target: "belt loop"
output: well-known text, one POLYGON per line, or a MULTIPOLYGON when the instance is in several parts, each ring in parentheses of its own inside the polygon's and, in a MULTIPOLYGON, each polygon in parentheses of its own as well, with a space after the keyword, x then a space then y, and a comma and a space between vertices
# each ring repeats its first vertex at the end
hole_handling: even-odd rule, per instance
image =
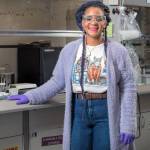
POLYGON ((81 98, 83 101, 84 97, 83 94, 81 94, 81 98))
POLYGON ((77 101, 78 97, 78 94, 76 92, 75 94, 75 98, 77 101))
POLYGON ((81 93, 81 98, 82 100, 87 98, 85 98, 85 93, 81 93))
POLYGON ((83 99, 81 100, 85 99, 85 94, 79 93, 74 94, 76 95, 76 97, 75 95, 76 99, 83 99))

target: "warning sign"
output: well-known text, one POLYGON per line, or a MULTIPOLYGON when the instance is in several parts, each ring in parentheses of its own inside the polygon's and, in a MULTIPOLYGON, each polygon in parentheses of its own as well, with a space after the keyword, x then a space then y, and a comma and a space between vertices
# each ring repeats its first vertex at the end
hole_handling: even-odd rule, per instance
POLYGON ((11 147, 3 149, 4 150, 19 150, 19 146, 15 146, 11 147))
POLYGON ((41 145, 44 146, 53 145, 62 144, 63 138, 63 136, 61 135, 55 135, 57 136, 44 137, 43 136, 41 145))

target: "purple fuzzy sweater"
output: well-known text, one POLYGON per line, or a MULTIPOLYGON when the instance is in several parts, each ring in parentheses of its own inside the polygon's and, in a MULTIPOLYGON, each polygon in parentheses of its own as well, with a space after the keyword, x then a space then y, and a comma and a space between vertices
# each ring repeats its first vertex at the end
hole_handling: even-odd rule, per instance
MULTIPOLYGON (((120 132, 129 133, 135 135, 136 129, 136 89, 133 77, 132 65, 127 50, 120 43, 109 41, 107 49, 107 59, 108 81, 108 89, 107 94, 108 104, 109 124, 110 134, 111 150, 134 150, 134 143, 126 146, 121 144, 119 138, 120 140, 120 132)), ((53 77, 44 84, 37 88, 24 94, 29 98, 31 104, 38 104, 46 102, 51 97, 57 94, 57 92, 65 88, 66 90, 66 96, 65 113, 64 122, 63 145, 63 150, 70 150, 70 144, 71 122, 71 113, 72 91, 71 79, 72 67, 74 62, 78 48, 82 41, 81 39, 71 42, 64 47, 61 52, 53 73, 53 77)))

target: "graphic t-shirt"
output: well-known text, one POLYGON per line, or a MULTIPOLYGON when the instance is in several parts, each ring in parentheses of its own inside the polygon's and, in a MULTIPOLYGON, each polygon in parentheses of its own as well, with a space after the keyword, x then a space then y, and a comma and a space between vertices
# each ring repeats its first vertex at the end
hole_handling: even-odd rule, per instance
MULTIPOLYGON (((107 89, 107 78, 106 61, 106 57, 104 49, 104 44, 102 44, 95 46, 91 46, 87 45, 86 48, 86 53, 84 69, 83 83, 85 92, 96 93, 102 93, 106 91, 107 89)), ((76 59, 73 66, 72 75, 72 81, 73 91, 74 93, 78 93, 81 92, 80 80, 81 76, 81 65, 82 53, 83 45, 81 44, 78 49, 77 56, 76 54, 76 59)))

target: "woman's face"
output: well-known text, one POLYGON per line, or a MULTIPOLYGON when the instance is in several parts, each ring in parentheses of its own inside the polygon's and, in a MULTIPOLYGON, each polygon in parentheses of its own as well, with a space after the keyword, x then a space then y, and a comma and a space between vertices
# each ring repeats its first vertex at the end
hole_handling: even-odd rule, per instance
POLYGON ((101 34, 104 29, 105 27, 106 29, 106 19, 104 15, 104 11, 100 8, 96 7, 90 7, 86 9, 83 16, 82 20, 82 24, 83 30, 86 34, 87 38, 98 39, 100 38, 101 34))

